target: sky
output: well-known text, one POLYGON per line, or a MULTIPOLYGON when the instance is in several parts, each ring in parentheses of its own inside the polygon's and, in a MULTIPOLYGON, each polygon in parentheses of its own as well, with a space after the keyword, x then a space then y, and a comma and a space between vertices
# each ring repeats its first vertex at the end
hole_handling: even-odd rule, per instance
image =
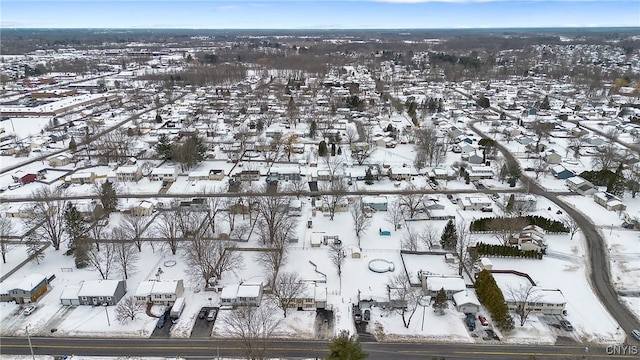
POLYGON ((216 0, 78 0, 73 1, 47 0, 1 0, 0 5, 0 24, 2 28, 179 28, 224 29, 365 29, 378 28, 399 29, 422 28, 516 28, 539 27, 640 27, 640 1, 614 0, 400 0, 281 0, 277 1, 253 0, 220 1, 216 0))

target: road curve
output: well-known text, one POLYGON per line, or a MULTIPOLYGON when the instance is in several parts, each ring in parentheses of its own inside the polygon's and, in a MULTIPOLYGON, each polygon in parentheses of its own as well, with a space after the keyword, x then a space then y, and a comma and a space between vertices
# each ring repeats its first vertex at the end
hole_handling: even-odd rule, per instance
MULTIPOLYGON (((602 304, 618 323, 627 335, 634 329, 640 329, 640 324, 635 316, 620 300, 611 280, 610 265, 606 244, 600 232, 592 222, 581 212, 558 198, 558 194, 548 191, 523 173, 520 179, 524 188, 528 188, 532 194, 545 197, 558 206, 576 221, 584 235, 587 248, 588 262, 587 266, 590 283, 592 288, 602 304)), ((517 161, 507 148, 497 142, 496 146, 501 152, 507 161, 517 161)), ((476 120, 469 123, 469 128, 481 137, 491 137, 477 129, 475 124, 481 120, 476 120)), ((631 339, 630 341, 638 343, 631 339)))

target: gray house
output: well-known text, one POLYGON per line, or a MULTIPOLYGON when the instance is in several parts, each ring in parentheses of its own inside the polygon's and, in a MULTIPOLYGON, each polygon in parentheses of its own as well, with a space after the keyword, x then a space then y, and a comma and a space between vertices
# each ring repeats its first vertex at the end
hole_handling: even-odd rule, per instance
POLYGON ((77 295, 79 300, 80 305, 102 305, 100 304, 114 305, 123 297, 126 292, 126 284, 124 280, 91 280, 83 282, 77 295))

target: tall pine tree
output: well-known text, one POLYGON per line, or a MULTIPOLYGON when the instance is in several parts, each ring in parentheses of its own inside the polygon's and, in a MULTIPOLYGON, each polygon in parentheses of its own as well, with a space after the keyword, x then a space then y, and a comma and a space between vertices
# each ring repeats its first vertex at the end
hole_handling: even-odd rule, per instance
POLYGON ((453 251, 456 247, 458 239, 457 231, 454 222, 450 219, 447 223, 442 234, 440 243, 443 248, 447 250, 453 251))

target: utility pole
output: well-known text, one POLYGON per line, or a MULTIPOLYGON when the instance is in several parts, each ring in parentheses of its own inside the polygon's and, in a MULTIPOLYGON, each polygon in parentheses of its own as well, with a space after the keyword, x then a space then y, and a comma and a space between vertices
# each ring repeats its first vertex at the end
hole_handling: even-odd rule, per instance
POLYGON ((106 317, 108 322, 108 326, 110 326, 110 321, 108 313, 107 307, 106 305, 104 306, 106 317))
POLYGON ((25 329, 28 341, 28 343, 30 351, 32 358, 32 360, 35 360, 35 358, 31 341, 30 336, 28 329, 29 325, 26 325, 25 329))

